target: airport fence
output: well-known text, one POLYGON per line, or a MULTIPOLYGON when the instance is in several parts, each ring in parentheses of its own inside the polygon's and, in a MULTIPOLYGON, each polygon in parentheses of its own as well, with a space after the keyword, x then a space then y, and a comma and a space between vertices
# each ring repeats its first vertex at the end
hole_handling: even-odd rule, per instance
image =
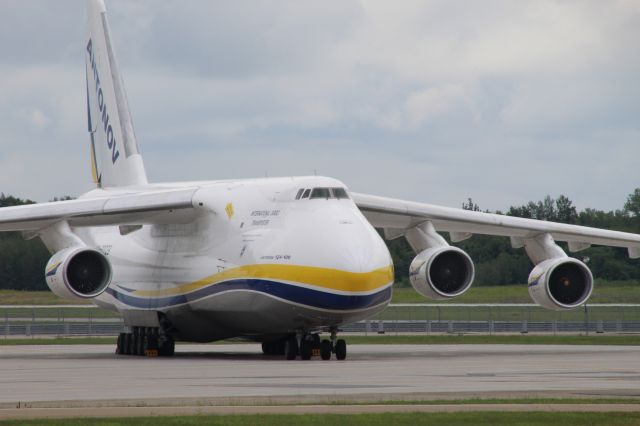
MULTIPOLYGON (((371 334, 413 333, 418 334, 458 334, 551 333, 585 334, 592 333, 640 333, 640 304, 593 304, 569 311, 549 311, 533 304, 392 304, 383 312, 372 318, 343 327, 343 332, 371 334)), ((41 336, 113 336, 126 329, 123 322, 117 314, 88 305, 66 305, 62 306, 0 306, 0 336, 8 337, 41 336)))
POLYGON ((344 327, 344 331, 350 332, 373 333, 436 333, 462 334, 466 333, 489 334, 512 333, 548 333, 553 334, 564 333, 577 334, 600 333, 640 333, 640 304, 593 304, 569 311, 550 311, 533 304, 448 304, 393 304, 380 314, 370 319, 344 327))

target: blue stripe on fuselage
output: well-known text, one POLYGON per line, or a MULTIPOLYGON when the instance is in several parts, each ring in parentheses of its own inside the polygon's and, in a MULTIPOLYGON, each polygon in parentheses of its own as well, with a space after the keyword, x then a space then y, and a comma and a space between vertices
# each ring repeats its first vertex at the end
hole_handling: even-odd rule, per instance
POLYGON ((187 294, 158 298, 138 297, 120 292, 113 288, 106 289, 108 293, 123 303, 136 308, 151 309, 167 308, 196 301, 205 297, 226 291, 241 290, 248 290, 263 293, 296 303, 316 308, 332 310, 348 310, 363 309, 379 305, 389 300, 392 294, 392 290, 390 286, 376 293, 368 295, 342 295, 315 290, 274 281, 258 279, 237 279, 215 284, 187 294))

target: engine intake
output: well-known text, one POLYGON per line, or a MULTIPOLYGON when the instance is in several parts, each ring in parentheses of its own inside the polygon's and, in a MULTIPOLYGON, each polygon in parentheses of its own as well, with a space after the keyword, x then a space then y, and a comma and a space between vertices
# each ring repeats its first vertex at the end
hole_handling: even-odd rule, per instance
POLYGON ((528 281, 528 287, 529 293, 533 300, 541 306, 553 310, 564 310, 574 308, 586 302, 590 296, 593 288, 593 279, 590 269, 582 262, 573 258, 558 258, 544 261, 537 265, 530 274, 528 281))
POLYGON ((73 299, 84 299, 97 297, 106 289, 111 281, 112 272, 110 263, 104 254, 96 250, 84 247, 72 247, 58 252, 52 256, 47 265, 45 275, 48 286, 57 296, 73 299))
POLYGON ((475 273, 473 262, 466 252, 456 247, 448 246, 441 246, 427 249, 418 254, 411 263, 409 277, 413 288, 423 296, 433 299, 447 299, 461 295, 471 286, 475 273))

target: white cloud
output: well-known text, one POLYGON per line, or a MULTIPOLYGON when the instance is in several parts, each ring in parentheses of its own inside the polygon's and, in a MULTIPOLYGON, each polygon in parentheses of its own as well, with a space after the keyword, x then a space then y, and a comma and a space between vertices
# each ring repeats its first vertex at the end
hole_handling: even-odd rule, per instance
POLYGON ((457 85, 445 85, 445 86, 430 88, 413 93, 406 99, 406 109, 410 125, 415 127, 420 125, 426 120, 436 119, 441 115, 465 103, 465 94, 461 86, 457 85))
POLYGON ((23 113, 27 119, 29 124, 36 127, 40 128, 44 127, 52 121, 39 109, 34 108, 23 111, 23 113))
MULTIPOLYGON (((640 157, 640 86, 636 83, 640 65, 640 11, 635 1, 533 2, 358 1, 312 2, 189 1, 179 2, 106 0, 112 32, 128 90, 136 131, 152 180, 205 179, 269 175, 311 174, 314 170, 341 178, 356 190, 458 206, 469 195, 483 207, 495 209, 564 192, 583 206, 616 209, 639 183, 633 159, 640 157)), ((54 160, 58 168, 72 157, 80 163, 48 178, 51 195, 83 191, 89 181, 81 171, 75 178, 68 170, 88 170, 84 104, 83 5, 76 1, 31 3, 9 1, 0 3, 0 33, 16 37, 0 37, 0 164, 12 172, 0 172, 0 192, 9 188, 18 195, 44 194, 41 178, 6 161, 27 161, 37 148, 35 164, 44 167, 46 157, 54 160)))

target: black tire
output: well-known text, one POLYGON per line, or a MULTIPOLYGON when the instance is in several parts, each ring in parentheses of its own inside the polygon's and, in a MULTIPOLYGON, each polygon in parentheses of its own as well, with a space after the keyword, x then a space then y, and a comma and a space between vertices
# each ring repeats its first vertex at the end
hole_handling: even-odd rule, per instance
POLYGON ((262 342, 262 350, 264 355, 273 355, 273 343, 271 342, 262 342))
POLYGON ((124 350, 123 354, 126 355, 131 355, 132 353, 132 347, 133 335, 130 333, 125 333, 124 338, 124 350))
POLYGON ((133 335, 135 336, 135 355, 140 356, 144 355, 144 333, 143 335, 140 331, 137 335, 133 335))
POLYGON ((313 334, 312 337, 312 344, 313 342, 312 348, 315 349, 319 349, 321 344, 321 340, 319 335, 317 334, 313 334))
POLYGON ((145 355, 147 350, 153 351, 154 350, 158 350, 158 338, 156 334, 150 334, 145 340, 145 355))
POLYGON ((335 349, 336 359, 339 360, 345 360, 346 358, 347 353, 347 349, 345 340, 341 339, 336 342, 335 349))
POLYGON ((332 351, 332 346, 330 341, 325 339, 321 341, 320 346, 320 351, 321 359, 324 360, 330 360, 332 351))
POLYGON ((115 353, 118 355, 122 355, 124 352, 124 333, 119 333, 117 340, 116 348, 115 353))
POLYGON ((139 354, 140 356, 144 356, 146 355, 146 351, 148 347, 148 339, 149 337, 145 334, 141 334, 139 337, 140 342, 139 347, 140 345, 140 350, 139 354))
POLYGON ((300 356, 302 360, 310 360, 312 355, 313 343, 312 341, 308 340, 303 340, 301 343, 300 352, 300 356))
POLYGON ((159 356, 168 357, 170 357, 174 355, 175 351, 175 341, 172 339, 168 339, 163 342, 160 346, 159 351, 159 356))
POLYGON ((287 360, 293 360, 297 357, 298 353, 298 345, 296 337, 292 337, 288 339, 287 340, 285 344, 285 351, 284 355, 287 360))

